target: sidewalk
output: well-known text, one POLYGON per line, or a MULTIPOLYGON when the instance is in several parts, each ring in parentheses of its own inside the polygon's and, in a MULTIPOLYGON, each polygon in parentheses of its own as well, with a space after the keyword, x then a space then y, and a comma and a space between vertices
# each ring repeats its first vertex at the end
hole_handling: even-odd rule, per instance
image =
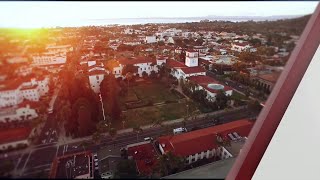
MULTIPOLYGON (((199 118, 204 117, 207 115, 220 115, 226 113, 234 112, 239 110, 244 109, 247 107, 245 106, 240 106, 242 107, 238 107, 225 111, 227 110, 223 110, 207 113, 201 114, 197 116, 199 118)), ((67 143, 75 143, 87 140, 91 140, 92 138, 91 136, 88 136, 84 137, 75 139, 67 140, 67 143)), ((185 118, 180 118, 175 120, 165 121, 162 123, 165 125, 170 125, 182 122, 184 119, 185 118)), ((125 129, 119 130, 117 132, 117 135, 122 134, 131 133, 133 132, 133 128, 129 128, 125 129)), ((155 126, 152 124, 150 125, 146 125, 141 127, 143 130, 152 128, 155 126)), ((104 136, 109 136, 109 133, 105 133, 101 135, 104 136)), ((61 145, 60 142, 59 145, 61 145)))
MULTIPOLYGON (((58 143, 53 146, 58 146, 66 144, 82 142, 83 141, 90 141, 92 138, 92 136, 87 136, 81 138, 71 139, 71 137, 61 137, 58 139, 58 143)), ((231 109, 227 110, 223 110, 207 113, 201 114, 197 116, 199 118, 204 117, 207 115, 221 115, 225 113, 228 113, 238 111, 247 107, 245 106, 240 106, 242 107, 238 107, 231 109)), ((32 150, 37 149, 37 146, 29 146, 29 147, 20 151, 15 151, 11 153, 8 153, 8 155, 15 155, 23 153, 28 153, 32 150)), ((180 118, 175 120, 165 121, 164 120, 163 125, 170 125, 178 123, 181 123, 184 119, 182 118, 180 118)), ((119 130, 117 132, 117 135, 124 134, 128 134, 133 132, 133 128, 129 128, 125 129, 119 130)), ((150 125, 146 125, 141 127, 141 129, 145 130, 146 129, 154 128, 154 125, 152 124, 150 125)), ((104 136, 109 136, 109 133, 105 133, 101 135, 104 136)), ((42 145, 37 145, 40 146, 42 145)))

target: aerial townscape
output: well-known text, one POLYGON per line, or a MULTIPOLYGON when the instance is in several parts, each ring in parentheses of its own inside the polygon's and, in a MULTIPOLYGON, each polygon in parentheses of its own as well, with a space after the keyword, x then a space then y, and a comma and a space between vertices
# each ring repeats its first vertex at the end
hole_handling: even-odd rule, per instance
POLYGON ((145 178, 225 178, 236 158, 239 154, 258 116, 291 54, 310 16, 268 21, 246 21, 240 22, 203 20, 199 22, 122 25, 115 25, 26 29, 0 28, 0 97, 0 177, 17 178, 78 178, 82 179, 145 178))

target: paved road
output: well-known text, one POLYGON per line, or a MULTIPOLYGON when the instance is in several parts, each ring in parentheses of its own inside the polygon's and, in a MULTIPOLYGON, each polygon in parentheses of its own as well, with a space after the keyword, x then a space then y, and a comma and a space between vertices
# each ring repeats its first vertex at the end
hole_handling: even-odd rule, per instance
MULTIPOLYGON (((87 150, 97 151, 100 148, 108 146, 112 146, 120 148, 130 144, 143 141, 143 137, 151 137, 155 138, 159 136, 167 133, 165 128, 157 127, 153 127, 146 129, 138 136, 138 140, 136 134, 132 132, 125 133, 116 135, 113 142, 111 137, 107 135, 103 137, 101 143, 96 146, 92 141, 88 140, 89 144, 86 148, 81 145, 83 141, 73 143, 69 143, 61 145, 55 142, 50 144, 39 145, 30 151, 27 151, 23 153, 7 157, 15 160, 16 172, 16 177, 26 177, 45 176, 49 173, 52 161, 54 157, 87 150)), ((225 123, 244 118, 256 116, 258 114, 253 114, 246 110, 241 110, 241 111, 230 113, 221 117, 221 122, 225 123)), ((194 127, 203 128, 213 126, 212 120, 197 120, 195 121, 190 121, 186 124, 186 128, 190 130, 194 127)), ((173 128, 182 126, 182 122, 169 126, 173 128)))
MULTIPOLYGON (((59 133, 59 130, 57 122, 55 118, 55 113, 54 112, 50 114, 49 114, 45 123, 44 127, 43 127, 40 135, 38 136, 41 137, 36 143, 37 144, 48 144, 53 142, 57 142, 59 133)), ((57 109, 55 108, 54 108, 57 101, 59 101, 59 98, 57 98, 58 94, 59 93, 61 88, 61 84, 60 83, 54 91, 54 94, 50 103, 50 105, 53 109, 57 109)))

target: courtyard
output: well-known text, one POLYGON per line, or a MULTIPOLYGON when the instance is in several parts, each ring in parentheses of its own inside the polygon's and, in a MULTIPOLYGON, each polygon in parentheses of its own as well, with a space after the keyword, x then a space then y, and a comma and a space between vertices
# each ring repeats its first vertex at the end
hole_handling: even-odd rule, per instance
POLYGON ((127 95, 121 98, 121 106, 123 110, 124 115, 128 116, 125 126, 127 128, 132 127, 136 124, 139 124, 141 126, 145 125, 152 124, 159 120, 164 121, 178 119, 183 117, 186 113, 186 100, 183 95, 175 91, 170 90, 170 87, 167 87, 165 83, 161 82, 139 82, 129 88, 127 95))

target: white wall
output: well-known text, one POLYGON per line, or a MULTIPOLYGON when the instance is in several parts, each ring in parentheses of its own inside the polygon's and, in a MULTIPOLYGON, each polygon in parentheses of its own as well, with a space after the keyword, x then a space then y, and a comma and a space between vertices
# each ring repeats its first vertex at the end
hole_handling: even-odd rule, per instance
POLYGON ((157 36, 146 36, 146 38, 145 42, 148 43, 153 43, 157 42, 156 37, 157 36))
POLYGON ((23 97, 21 93, 20 92, 20 87, 16 88, 18 89, 4 91, 0 91, 0 108, 16 105, 22 102, 23 101, 23 97))
POLYGON ((40 96, 39 91, 39 86, 34 87, 36 88, 31 89, 27 89, 21 90, 21 92, 24 98, 31 101, 39 101, 40 96))

